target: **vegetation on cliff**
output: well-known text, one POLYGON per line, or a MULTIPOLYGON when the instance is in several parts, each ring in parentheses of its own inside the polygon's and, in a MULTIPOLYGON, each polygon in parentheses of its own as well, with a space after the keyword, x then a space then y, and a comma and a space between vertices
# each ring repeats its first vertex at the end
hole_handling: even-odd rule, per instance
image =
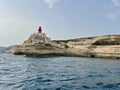
POLYGON ((7 52, 11 52, 11 50, 13 54, 15 54, 19 55, 19 54, 31 56, 77 56, 92 57, 109 58, 114 58, 119 59, 120 57, 120 35, 113 35, 99 36, 95 37, 81 38, 65 40, 56 40, 50 41, 46 40, 46 43, 41 41, 49 38, 43 37, 45 38, 41 38, 40 34, 35 34, 35 36, 34 35, 30 36, 31 37, 22 44, 22 45, 14 47, 11 47, 5 51, 7 52), (34 38, 37 37, 39 38, 39 41, 40 42, 37 42, 38 39, 34 38), (31 41, 36 42, 38 43, 32 43, 33 42, 31 41))

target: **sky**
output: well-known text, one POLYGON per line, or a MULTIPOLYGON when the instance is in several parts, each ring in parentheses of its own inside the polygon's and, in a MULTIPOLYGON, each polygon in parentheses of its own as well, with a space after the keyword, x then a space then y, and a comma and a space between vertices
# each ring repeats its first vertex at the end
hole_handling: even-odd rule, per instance
POLYGON ((53 40, 59 40, 77 38, 106 35, 111 34, 119 34, 120 32, 120 0, 0 0, 0 46, 6 46, 22 44, 32 33, 37 32, 38 27, 42 25, 43 32, 49 37, 53 40))

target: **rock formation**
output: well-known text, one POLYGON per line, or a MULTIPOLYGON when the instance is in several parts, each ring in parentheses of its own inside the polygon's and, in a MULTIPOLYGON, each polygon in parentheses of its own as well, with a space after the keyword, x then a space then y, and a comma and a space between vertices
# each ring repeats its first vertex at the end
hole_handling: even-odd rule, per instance
POLYGON ((6 52, 13 52, 11 53, 19 55, 34 56, 76 56, 91 57, 108 58, 113 58, 120 59, 120 35, 110 35, 95 37, 82 38, 66 40, 55 40, 51 41, 50 38, 46 37, 47 36, 43 33, 35 33, 31 35, 28 40, 25 41, 22 45, 14 47, 15 48, 11 47, 6 50, 6 52))
POLYGON ((21 45, 24 46, 30 45, 41 44, 50 44, 51 43, 51 39, 45 36, 47 35, 44 33, 33 33, 29 38, 28 40, 24 41, 25 42, 21 45))

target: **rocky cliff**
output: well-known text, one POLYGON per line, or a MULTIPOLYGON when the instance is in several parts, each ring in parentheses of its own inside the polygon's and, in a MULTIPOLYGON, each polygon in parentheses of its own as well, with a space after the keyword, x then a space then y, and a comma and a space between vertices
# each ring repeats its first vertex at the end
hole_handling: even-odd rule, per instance
POLYGON ((6 50, 6 52, 8 52, 12 51, 13 54, 21 55, 34 56, 75 56, 92 57, 109 58, 114 58, 119 59, 120 57, 120 35, 110 35, 94 37, 82 38, 66 40, 55 40, 51 41, 50 38, 46 37, 46 35, 44 34, 36 34, 38 33, 31 35, 29 39, 27 40, 21 45, 13 48, 13 47, 6 50))

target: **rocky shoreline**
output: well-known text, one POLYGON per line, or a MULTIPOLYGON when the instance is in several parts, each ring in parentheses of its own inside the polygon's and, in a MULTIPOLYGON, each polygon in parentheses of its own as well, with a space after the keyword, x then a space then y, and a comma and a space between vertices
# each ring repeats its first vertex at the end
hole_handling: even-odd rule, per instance
POLYGON ((21 45, 9 47, 6 51, 6 53, 11 53, 17 55, 23 55, 37 57, 46 57, 57 56, 61 56, 84 57, 101 58, 111 58, 120 59, 120 35, 110 35, 95 37, 82 38, 66 40, 55 40, 51 41, 50 38, 46 37, 46 35, 41 33, 37 33, 33 35, 32 35, 27 39, 29 40, 23 41, 25 42, 21 45))

